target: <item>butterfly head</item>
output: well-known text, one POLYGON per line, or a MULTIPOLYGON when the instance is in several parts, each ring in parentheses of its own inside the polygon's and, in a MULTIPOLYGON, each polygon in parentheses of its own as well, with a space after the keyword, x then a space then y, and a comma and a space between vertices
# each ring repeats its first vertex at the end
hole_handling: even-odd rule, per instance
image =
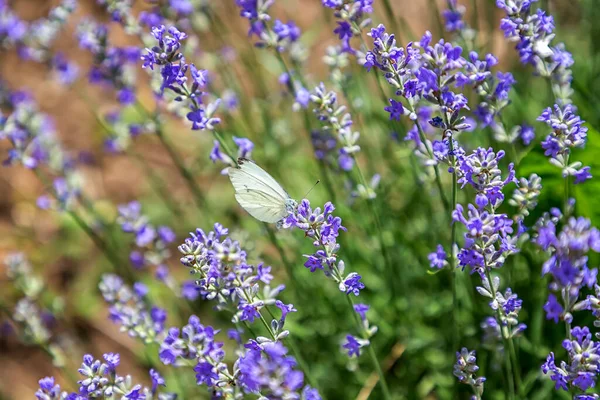
POLYGON ((298 202, 291 198, 289 198, 285 200, 285 206, 287 211, 290 212, 292 212, 297 208, 298 202))

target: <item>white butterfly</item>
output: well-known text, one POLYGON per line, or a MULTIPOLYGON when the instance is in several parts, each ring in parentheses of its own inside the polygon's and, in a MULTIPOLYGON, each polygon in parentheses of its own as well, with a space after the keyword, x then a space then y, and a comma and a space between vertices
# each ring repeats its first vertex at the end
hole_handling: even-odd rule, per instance
POLYGON ((244 158, 238 158, 238 167, 230 167, 228 171, 229 176, 235 191, 235 197, 239 204, 251 215, 258 220, 269 223, 275 223, 280 221, 284 218, 297 206, 297 202, 293 200, 277 181, 270 175, 251 160, 244 158))

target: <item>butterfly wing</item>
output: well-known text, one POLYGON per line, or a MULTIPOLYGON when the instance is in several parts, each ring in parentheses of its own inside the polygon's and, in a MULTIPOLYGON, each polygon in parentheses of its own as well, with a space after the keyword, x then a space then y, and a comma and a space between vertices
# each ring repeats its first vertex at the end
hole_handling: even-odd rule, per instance
POLYGON ((263 222, 274 223, 279 221, 287 215, 286 204, 286 200, 290 197, 275 179, 251 160, 240 158, 238 161, 238 167, 229 168, 229 176, 234 188, 236 199, 241 206, 255 218, 263 222))

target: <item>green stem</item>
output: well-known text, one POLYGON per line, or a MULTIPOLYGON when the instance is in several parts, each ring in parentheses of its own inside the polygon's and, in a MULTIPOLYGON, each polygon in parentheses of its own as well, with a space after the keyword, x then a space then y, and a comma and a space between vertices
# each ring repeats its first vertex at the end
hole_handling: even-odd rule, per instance
MULTIPOLYGON (((142 166, 142 168, 149 178, 152 188, 159 196, 176 217, 181 218, 182 216, 181 212, 174 201, 165 193, 163 189, 165 186, 164 182, 154 173, 152 168, 148 164, 143 157, 132 150, 129 151, 133 154, 133 158, 137 160, 142 166)), ((96 110, 98 110, 98 106, 93 103, 84 91, 78 91, 80 96, 88 106, 93 116, 103 129, 108 133, 114 132, 113 131, 112 127, 106 123, 106 122, 96 110)), ((90 212, 92 212, 97 219, 100 219, 91 203, 86 199, 84 202, 90 212)), ((144 118, 147 117, 147 114, 141 105, 136 108, 144 118), (140 111, 144 111, 143 115, 140 111)))
POLYGON ((294 272, 293 267, 286 255, 282 247, 277 238, 275 233, 269 224, 264 223, 265 228, 267 231, 269 238, 271 242, 278 252, 282 262, 284 264, 289 279, 294 279, 294 272))
POLYGON ((244 325, 255 339, 257 336, 256 331, 255 333, 251 326, 247 321, 244 321, 244 325))
MULTIPOLYGON (((442 182, 438 164, 433 165, 435 176, 436 182, 444 208, 447 213, 451 213, 455 207, 455 203, 451 209, 447 198, 445 192, 442 182)), ((429 145, 425 133, 420 123, 417 119, 415 122, 419 135, 421 141, 425 147, 429 157, 433 159, 433 152, 429 145)), ((412 113, 416 112, 413 106, 410 105, 412 113)))
MULTIPOLYGON (((509 346, 507 336, 507 334, 505 334, 505 330, 502 324, 502 319, 500 307, 496 307, 496 315, 497 321, 500 327, 500 331, 503 342, 504 347, 505 367, 507 372, 507 376, 509 389, 509 399, 514 400, 515 396, 515 389, 514 376, 511 359, 508 348, 509 346)), ((486 277, 489 283, 490 288, 492 296, 495 301, 497 293, 492 280, 491 274, 488 267, 484 265, 486 277)))
MULTIPOLYGON (((379 377, 379 383, 381 387, 383 392, 383 396, 385 400, 390 400, 392 399, 384 374, 374 350, 372 343, 367 344, 367 349, 372 363, 379 377)), ((350 295, 346 295, 351 314, 353 315, 358 329, 362 336, 364 340, 369 340, 368 335, 358 315, 354 309, 354 303, 350 295)))
POLYGON ((151 187, 175 217, 181 222, 183 219, 183 213, 178 204, 170 195, 170 194, 166 188, 166 184, 160 176, 154 172, 154 168, 145 160, 143 156, 132 150, 130 152, 135 160, 137 160, 147 176, 151 187))
MULTIPOLYGON (((449 221, 451 225, 450 252, 450 263, 452 279, 453 309, 453 324, 454 328, 453 335, 453 348, 457 348, 460 340, 460 334, 461 328, 458 313, 459 309, 458 298, 458 279, 457 272, 456 257, 454 253, 454 249, 456 240, 456 224, 452 219, 452 212, 455 210, 457 202, 457 190, 458 186, 457 181, 456 167, 454 166, 452 176, 452 184, 451 207, 449 210, 449 221)), ((450 154, 454 154, 453 139, 451 136, 449 139, 449 146, 450 154)), ((451 155, 451 160, 453 164, 455 160, 453 155, 451 155)))
MULTIPOLYGON (((563 212, 568 219, 569 215, 570 207, 569 203, 571 194, 570 193, 570 180, 568 175, 564 179, 564 206, 563 212)), ((567 156, 565 164, 568 165, 568 156, 567 156)))
POLYGON ((103 240, 75 211, 67 211, 67 212, 81 229, 85 232, 101 251, 105 254, 116 270, 119 270, 120 264, 117 258, 108 249, 106 244, 103 240))
MULTIPOLYGON (((333 203, 336 203, 336 199, 335 192, 325 165, 322 160, 317 160, 319 166, 320 172, 323 177, 324 183, 330 197, 333 203)), ((294 83, 294 77, 288 67, 280 52, 276 52, 278 60, 280 64, 288 76, 289 78, 289 82, 288 86, 290 91, 296 95, 296 86, 294 83)), ((310 119, 306 110, 305 109, 303 113, 305 129, 308 139, 311 144, 314 154, 314 145, 310 136, 311 132, 310 125, 310 119)))
MULTIPOLYGON (((71 216, 80 229, 82 229, 86 234, 103 253, 105 256, 111 263, 116 271, 120 270, 121 263, 119 259, 111 250, 106 243, 81 217, 74 210, 67 210, 66 212, 71 216)), ((57 198, 52 188, 52 186, 48 178, 38 169, 35 172, 37 176, 44 185, 48 187, 54 198, 57 198)))
MULTIPOLYGON (((380 249, 383 255, 386 268, 387 272, 393 276, 394 267, 388 253, 387 247, 384 242, 383 231, 382 225, 372 200, 370 199, 366 199, 367 205, 369 209, 371 214, 377 230, 380 249)), ((365 189, 366 190, 370 189, 368 185, 356 158, 354 153, 352 153, 352 157, 361 182, 365 189)), ((401 280, 404 282, 404 279, 401 280)))
MULTIPOLYGON (((310 373, 310 370, 301 354, 298 350, 296 343, 294 339, 290 334, 284 340, 288 343, 293 356, 295 357, 304 373, 306 377, 308 382, 313 388, 317 388, 315 382, 316 382, 310 373)), ((265 306, 265 308, 271 317, 272 319, 276 319, 274 315, 269 307, 265 306)))
POLYGON ((521 374, 517 355, 515 347, 513 338, 509 336, 508 342, 512 364, 514 365, 515 379, 517 390, 519 397, 524 397, 523 388, 524 390, 521 380, 521 374))
POLYGON ((165 135, 161 127, 158 127, 156 131, 158 137, 161 143, 168 153, 173 162, 188 186, 194 197, 194 200, 198 208, 203 208, 206 202, 205 197, 195 181, 191 172, 188 170, 183 161, 168 139, 165 135))
POLYGON ((226 154, 230 157, 233 162, 237 165, 237 158, 235 155, 228 146, 220 133, 215 129, 212 130, 213 135, 219 143, 220 145, 224 150, 226 154))

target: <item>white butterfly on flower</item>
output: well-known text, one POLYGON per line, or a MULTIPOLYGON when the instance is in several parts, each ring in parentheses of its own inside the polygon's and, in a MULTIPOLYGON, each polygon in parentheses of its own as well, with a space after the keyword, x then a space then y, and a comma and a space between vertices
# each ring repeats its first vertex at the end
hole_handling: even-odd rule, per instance
POLYGON ((235 191, 235 197, 242 208, 255 218, 261 221, 269 223, 278 223, 296 208, 297 204, 274 178, 251 160, 244 158, 238 158, 237 166, 228 168, 228 174, 235 191))

